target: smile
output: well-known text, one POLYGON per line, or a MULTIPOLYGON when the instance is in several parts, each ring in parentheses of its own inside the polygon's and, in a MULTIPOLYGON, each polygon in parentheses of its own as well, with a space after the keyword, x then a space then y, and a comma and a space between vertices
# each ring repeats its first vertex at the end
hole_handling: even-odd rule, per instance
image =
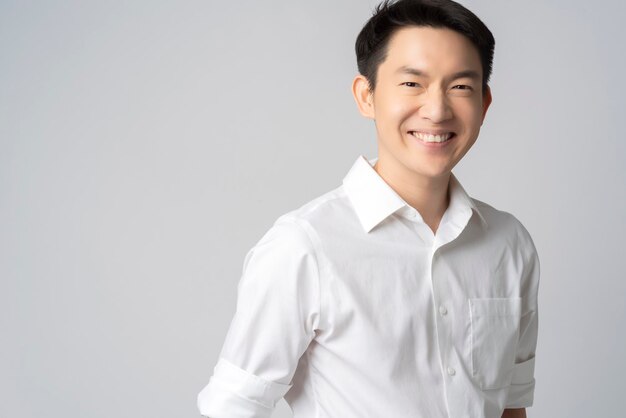
POLYGON ((454 132, 450 132, 436 135, 415 131, 409 131, 409 133, 420 140, 424 142, 435 143, 440 143, 445 142, 449 140, 455 136, 454 132))

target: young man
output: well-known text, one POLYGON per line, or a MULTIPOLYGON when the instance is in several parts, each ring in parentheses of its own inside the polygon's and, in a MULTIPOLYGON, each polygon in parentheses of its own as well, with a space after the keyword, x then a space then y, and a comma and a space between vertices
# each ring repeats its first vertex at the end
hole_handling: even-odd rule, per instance
POLYGON ((356 48, 359 73, 353 81, 354 98, 362 115, 375 121, 378 143, 378 158, 358 157, 346 175, 341 186, 278 218, 270 229, 246 255, 238 292, 237 308, 212 377, 197 399, 201 414, 213 418, 269 417, 277 401, 284 396, 296 418, 526 417, 525 409, 533 403, 539 261, 533 241, 524 226, 512 215, 469 196, 451 171, 474 144, 492 99, 489 84, 495 40, 486 26, 471 12, 451 0, 402 0, 380 4, 357 38, 356 48))

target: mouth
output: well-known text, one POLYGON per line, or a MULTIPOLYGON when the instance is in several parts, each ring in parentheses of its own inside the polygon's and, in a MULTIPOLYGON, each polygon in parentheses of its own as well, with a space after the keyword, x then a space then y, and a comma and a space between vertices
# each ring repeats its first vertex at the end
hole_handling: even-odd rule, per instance
POLYGON ((420 131, 409 131, 408 133, 423 142, 428 143, 442 143, 447 142, 454 138, 457 135, 453 132, 443 132, 435 134, 432 133, 428 133, 420 131))

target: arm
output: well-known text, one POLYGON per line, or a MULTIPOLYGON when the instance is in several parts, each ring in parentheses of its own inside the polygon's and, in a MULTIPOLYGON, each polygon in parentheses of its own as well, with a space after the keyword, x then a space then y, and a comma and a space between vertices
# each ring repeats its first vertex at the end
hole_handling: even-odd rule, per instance
POLYGON ((237 307, 212 376, 208 384, 198 396, 198 407, 202 415, 208 417, 269 418, 275 405, 289 390, 299 359, 313 338, 318 327, 320 302, 319 295, 317 259, 313 245, 303 227, 290 220, 275 223, 246 256, 242 275, 238 287, 237 307))
POLYGON ((536 349, 538 333, 538 292, 540 272, 540 264, 535 246, 527 230, 522 225, 519 231, 520 246, 524 253, 523 268, 520 285, 520 293, 522 297, 522 315, 520 321, 520 333, 517 345, 512 379, 505 405, 505 412, 503 417, 526 417, 524 409, 533 405, 535 383, 534 374, 536 349))
POLYGON ((527 418, 526 412, 526 408, 520 408, 518 409, 505 409, 503 413, 502 418, 527 418))

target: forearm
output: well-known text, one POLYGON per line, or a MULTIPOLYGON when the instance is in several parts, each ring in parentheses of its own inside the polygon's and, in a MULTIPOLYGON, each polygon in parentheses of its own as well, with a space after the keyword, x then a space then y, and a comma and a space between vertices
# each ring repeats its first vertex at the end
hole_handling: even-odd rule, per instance
POLYGON ((505 409, 502 415, 502 418, 527 418, 526 412, 526 408, 520 408, 518 409, 505 409))

